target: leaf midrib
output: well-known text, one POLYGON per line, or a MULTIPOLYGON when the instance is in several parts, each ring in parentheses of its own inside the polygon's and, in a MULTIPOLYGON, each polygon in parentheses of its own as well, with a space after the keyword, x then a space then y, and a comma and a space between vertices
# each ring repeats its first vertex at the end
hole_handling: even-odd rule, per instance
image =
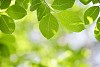
POLYGON ((10 31, 9 27, 3 17, 1 15, 1 17, 6 25, 9 31, 10 31))
POLYGON ((31 6, 32 9, 33 7, 39 5, 37 4, 41 4, 41 2, 37 3, 36 4, 31 6))
POLYGON ((50 16, 49 14, 49 19, 47 23, 48 24, 47 35, 49 34, 50 28, 49 29, 50 25, 49 27, 50 23, 49 25, 50 21, 50 16))
POLYGON ((46 5, 44 9, 44 10, 40 16, 39 17, 41 18, 43 16, 46 9, 46 5))
POLYGON ((91 14, 90 16, 92 16, 94 14, 98 7, 96 8, 95 9, 91 14))

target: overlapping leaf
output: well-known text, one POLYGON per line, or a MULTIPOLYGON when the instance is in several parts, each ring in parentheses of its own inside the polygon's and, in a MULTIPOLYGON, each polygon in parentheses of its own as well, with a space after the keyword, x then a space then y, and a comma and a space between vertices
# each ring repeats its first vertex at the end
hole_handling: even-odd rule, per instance
POLYGON ((16 0, 15 4, 20 6, 24 8, 25 9, 29 8, 28 7, 29 0, 16 0))
POLYGON ((40 0, 32 0, 31 6, 30 7, 30 11, 34 11, 35 10, 40 6, 41 2, 40 0))
POLYGON ((42 18, 44 16, 49 13, 50 13, 50 9, 47 4, 43 3, 42 3, 37 10, 37 17, 39 22, 42 18))
POLYGON ((11 2, 11 0, 0 0, 0 8, 3 9, 8 8, 11 2))
POLYGON ((58 31, 58 27, 59 27, 58 23, 55 17, 51 14, 47 14, 46 16, 42 18, 39 24, 39 28, 44 37, 47 37, 45 38, 49 39, 54 36, 57 31, 58 31))
POLYGON ((71 10, 65 10, 63 11, 59 13, 58 12, 58 17, 63 26, 69 31, 72 32, 79 32, 83 30, 85 28, 84 25, 83 21, 81 20, 77 13, 76 13, 71 10))
POLYGON ((13 33, 15 29, 15 25, 14 20, 13 20, 9 17, 5 15, 1 15, 0 18, 0 30, 5 33, 9 34, 13 33))
POLYGON ((97 17, 98 17, 99 11, 99 6, 93 6, 89 8, 85 11, 84 16, 84 22, 86 25, 94 22, 97 17))
POLYGON ((17 5, 13 5, 7 9, 6 13, 12 18, 16 20, 19 19, 23 18, 26 14, 27 16, 27 14, 26 10, 22 7, 17 5))
POLYGON ((51 4, 52 8, 59 10, 64 10, 68 8, 71 8, 73 5, 75 1, 76 0, 54 0, 53 4, 52 5, 51 4))

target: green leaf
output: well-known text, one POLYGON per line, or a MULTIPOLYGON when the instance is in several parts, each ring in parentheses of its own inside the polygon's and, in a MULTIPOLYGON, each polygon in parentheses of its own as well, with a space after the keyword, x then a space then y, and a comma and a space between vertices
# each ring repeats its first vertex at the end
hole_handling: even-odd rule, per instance
POLYGON ((6 45, 8 50, 9 48, 9 53, 12 54, 16 51, 15 46, 16 48, 16 41, 14 36, 13 35, 5 34, 1 33, 3 34, 0 34, 0 43, 5 45, 5 47, 6 45))
POLYGON ((70 32, 79 32, 83 30, 85 28, 84 25, 83 21, 81 20, 78 14, 79 13, 74 12, 71 10, 65 10, 57 14, 58 16, 58 18, 63 26, 70 32))
POLYGON ((11 0, 0 0, 0 8, 3 9, 8 8, 11 2, 11 0))
POLYGON ((92 0, 93 4, 99 3, 100 1, 100 0, 92 0))
POLYGON ((42 3, 37 10, 37 17, 39 22, 42 18, 44 16, 49 13, 50 13, 50 8, 48 7, 49 6, 44 3, 42 3))
POLYGON ((0 56, 3 57, 9 57, 10 55, 8 47, 5 45, 0 43, 0 56))
POLYGON ((80 2, 84 4, 85 5, 86 5, 92 1, 90 0, 80 0, 80 2))
POLYGON ((100 16, 97 21, 96 26, 94 32, 95 37, 100 43, 100 16))
POLYGON ((12 18, 16 20, 23 18, 26 14, 27 16, 27 14, 26 10, 22 7, 17 5, 13 5, 7 9, 6 13, 12 18))
POLYGON ((15 4, 20 6, 24 8, 25 9, 29 8, 28 7, 29 0, 16 0, 15 4))
POLYGON ((58 23, 55 17, 51 14, 48 14, 42 18, 39 24, 39 28, 44 37, 47 37, 45 38, 49 39, 54 36, 57 31, 58 31, 58 27, 59 27, 58 23))
POLYGON ((16 42, 15 39, 16 38, 12 35, 2 33, 1 35, 0 33, 0 43, 1 43, 5 44, 10 45, 16 42))
POLYGON ((99 11, 99 6, 93 6, 89 8, 85 11, 84 16, 84 22, 86 25, 89 24, 93 23, 96 19, 98 17, 99 11))
POLYGON ((14 20, 13 20, 9 17, 5 15, 1 15, 0 18, 0 30, 5 33, 9 34, 13 33, 15 29, 15 25, 14 20))
POLYGON ((32 0, 31 6, 30 7, 30 11, 34 11, 35 10, 41 5, 41 1, 39 0, 32 0))
POLYGON ((52 8, 59 10, 64 10, 68 8, 71 8, 73 5, 75 1, 76 0, 54 0, 53 4, 52 5, 51 4, 52 8))

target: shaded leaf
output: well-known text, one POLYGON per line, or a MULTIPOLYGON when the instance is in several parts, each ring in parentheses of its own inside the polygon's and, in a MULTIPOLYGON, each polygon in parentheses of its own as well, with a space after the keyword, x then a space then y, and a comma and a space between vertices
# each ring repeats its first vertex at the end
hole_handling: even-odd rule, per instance
POLYGON ((27 14, 26 10, 22 7, 17 5, 13 5, 7 9, 6 13, 12 18, 16 20, 19 19, 23 18, 26 14, 27 16, 27 14))
POLYGON ((9 57, 10 55, 8 47, 5 45, 0 43, 0 56, 6 58, 4 57, 9 57))
POLYGON ((62 24, 68 31, 73 32, 79 32, 83 30, 85 28, 84 25, 83 21, 81 20, 77 13, 76 13, 71 10, 65 10, 57 14, 58 16, 58 18, 62 24))
POLYGON ((0 8, 3 9, 8 8, 11 2, 11 0, 0 0, 0 8))
POLYGON ((20 6, 24 8, 25 9, 29 8, 28 7, 29 0, 16 0, 15 4, 20 6))
POLYGON ((52 8, 59 10, 64 10, 68 8, 71 8, 73 5, 75 1, 76 0, 54 0, 53 4, 52 5, 51 4, 52 8))
POLYGON ((90 0, 80 0, 80 2, 84 4, 85 5, 86 5, 92 1, 90 0))
POLYGON ((98 17, 99 11, 99 6, 93 6, 89 8, 85 11, 84 16, 84 22, 86 25, 94 22, 97 17, 98 17))
POLYGON ((100 0, 92 0, 93 4, 99 3, 100 1, 100 0))
POLYGON ((31 6, 30 7, 30 11, 34 11, 35 10, 41 5, 41 1, 39 0, 32 0, 31 6))
POLYGON ((39 22, 42 18, 44 16, 49 13, 50 13, 50 8, 44 3, 42 3, 37 10, 37 17, 39 22))
POLYGON ((100 43, 100 16, 97 21, 96 26, 94 32, 95 37, 100 43))
POLYGON ((48 14, 42 18, 39 24, 39 28, 44 37, 47 37, 45 38, 49 39, 54 36, 57 31, 58 31, 58 27, 59 27, 58 23, 55 17, 51 14, 48 14))
POLYGON ((15 29, 15 25, 14 20, 9 17, 5 15, 1 15, 0 18, 0 30, 5 33, 9 34, 13 33, 15 29))
POLYGON ((7 48, 8 49, 10 54, 12 54, 16 51, 15 46, 16 48, 16 44, 15 37, 13 35, 5 34, 1 33, 3 34, 0 34, 1 35, 0 38, 0 43, 4 44, 7 48))

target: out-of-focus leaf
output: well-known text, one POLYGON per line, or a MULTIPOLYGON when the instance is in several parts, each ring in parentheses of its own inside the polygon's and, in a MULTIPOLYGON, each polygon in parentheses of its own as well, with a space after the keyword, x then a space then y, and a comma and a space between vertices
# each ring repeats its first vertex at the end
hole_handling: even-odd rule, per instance
POLYGON ((15 39, 13 35, 5 34, 0 34, 1 35, 0 38, 0 43, 9 44, 15 43, 15 39))
POLYGON ((10 54, 14 53, 16 51, 15 46, 16 46, 16 42, 14 36, 13 35, 5 34, 0 34, 1 35, 0 38, 0 43, 5 45, 9 51, 10 54))
POLYGON ((25 9, 29 8, 28 7, 29 0, 16 0, 15 4, 20 6, 24 8, 25 9))
POLYGON ((5 45, 0 43, 0 56, 5 57, 9 57, 10 55, 8 47, 5 45))
POLYGON ((3 9, 8 8, 11 2, 11 0, 0 0, 0 8, 3 9))
POLYGON ((100 43, 100 17, 99 17, 96 24, 95 30, 94 31, 95 37, 100 43))
POLYGON ((100 0, 92 0, 93 4, 99 3, 100 1, 100 0))
POLYGON ((15 29, 15 25, 14 20, 9 17, 5 15, 1 15, 0 18, 0 30, 5 33, 9 34, 13 33, 15 29))
POLYGON ((49 14, 47 15, 41 19, 39 26, 39 28, 44 37, 47 37, 45 38, 49 39, 54 36, 57 31, 58 31, 58 27, 59 27, 58 23, 56 19, 52 14, 49 14))
POLYGON ((76 0, 54 0, 53 4, 52 5, 51 4, 52 8, 59 10, 64 10, 68 8, 71 8, 73 5, 75 1, 76 0))
POLYGON ((32 0, 31 6, 30 7, 30 11, 34 11, 35 10, 40 6, 41 2, 40 0, 32 0))
POLYGON ((41 65, 43 64, 32 63, 33 66, 40 67, 48 67, 43 65, 41 65))
POLYGON ((68 31, 73 32, 79 32, 83 30, 85 28, 84 25, 83 21, 82 21, 77 13, 72 11, 73 10, 65 10, 57 14, 59 19, 62 24, 68 31))
POLYGON ((16 20, 19 19, 23 18, 26 14, 27 16, 27 14, 26 10, 22 7, 17 5, 13 5, 7 9, 6 13, 12 18, 16 20))
POLYGON ((89 8, 85 11, 84 16, 84 22, 86 25, 89 24, 93 23, 98 16, 99 12, 99 6, 93 6, 89 8))
POLYGON ((80 2, 84 4, 85 5, 86 5, 92 1, 90 0, 80 0, 80 2))
POLYGON ((44 16, 49 13, 50 13, 50 8, 48 7, 49 6, 44 3, 42 3, 37 10, 37 17, 39 22, 42 18, 44 16))

